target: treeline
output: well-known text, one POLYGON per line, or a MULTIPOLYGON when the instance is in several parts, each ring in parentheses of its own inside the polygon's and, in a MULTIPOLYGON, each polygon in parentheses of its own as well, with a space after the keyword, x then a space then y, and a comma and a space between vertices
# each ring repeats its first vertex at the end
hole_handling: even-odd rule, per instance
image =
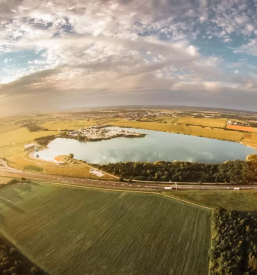
POLYGON ((4 184, 0 184, 0 188, 2 188, 8 185, 10 185, 18 183, 25 183, 23 182, 28 183, 32 183, 30 182, 32 181, 27 179, 23 177, 20 179, 12 179, 8 181, 8 182, 4 184))
POLYGON ((54 140, 54 139, 58 137, 55 135, 49 135, 51 136, 39 137, 41 138, 36 138, 34 141, 38 143, 39 145, 46 146, 48 145, 50 141, 54 140))
POLYGON ((17 274, 30 275, 34 275, 47 274, 35 266, 27 259, 15 248, 10 245, 4 238, 0 237, 0 274, 8 274, 13 275, 17 274))
POLYGON ((210 268, 210 275, 249 275, 257 273, 257 253, 255 221, 253 217, 249 215, 245 217, 241 216, 238 212, 232 212, 221 208, 213 210, 212 223, 213 228, 212 231, 212 247, 210 251, 210 259, 211 263, 210 268))
POLYGON ((154 163, 144 162, 128 162, 110 163, 105 165, 93 164, 97 168, 116 175, 122 178, 129 179, 153 181, 172 181, 179 182, 220 183, 243 184, 257 182, 257 167, 256 163, 236 160, 238 161, 228 161, 224 163, 214 164, 209 164, 189 162, 180 162, 182 161, 171 162, 159 161, 154 163))
POLYGON ((34 124, 30 123, 32 124, 27 124, 24 126, 28 128, 27 129, 31 132, 44 131, 48 131, 48 129, 42 127, 35 124, 34 124))

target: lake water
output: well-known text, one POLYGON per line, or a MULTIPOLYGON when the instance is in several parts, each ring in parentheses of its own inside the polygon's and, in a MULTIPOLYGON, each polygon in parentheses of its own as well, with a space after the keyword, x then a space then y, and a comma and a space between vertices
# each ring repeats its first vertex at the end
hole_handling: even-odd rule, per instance
MULTIPOLYGON (((127 130, 132 132, 143 133, 147 135, 142 138, 117 138, 95 142, 81 142, 77 140, 70 139, 58 138, 49 143, 48 148, 37 153, 39 157, 45 160, 52 160, 59 155, 67 155, 70 153, 74 153, 74 158, 92 163, 105 164, 111 162, 113 163, 121 161, 145 161, 154 162, 159 160, 172 161, 176 160, 183 161, 190 161, 208 163, 214 163, 223 162, 227 160, 245 160, 247 155, 252 154, 257 154, 257 150, 250 148, 238 143, 178 134, 147 130, 130 128, 117 128, 127 130)), ((116 126, 111 128, 117 129, 116 126)))

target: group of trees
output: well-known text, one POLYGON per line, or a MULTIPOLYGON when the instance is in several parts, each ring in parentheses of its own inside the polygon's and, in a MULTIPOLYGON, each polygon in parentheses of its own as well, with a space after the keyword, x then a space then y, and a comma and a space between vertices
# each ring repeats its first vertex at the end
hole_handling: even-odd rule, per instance
POLYGON ((0 274, 6 274, 16 275, 14 274, 35 275, 44 274, 43 272, 36 267, 28 260, 24 258, 17 249, 13 247, 3 239, 1 237, 0 240, 0 274))
POLYGON ((112 173, 122 178, 129 179, 155 181, 196 182, 205 183, 203 182, 218 183, 245 184, 257 182, 257 167, 256 163, 236 160, 238 161, 228 161, 224 163, 214 164, 209 164, 189 162, 184 162, 180 161, 172 162, 159 161, 154 163, 144 162, 127 162, 111 163, 104 165, 95 164, 96 167, 109 173, 112 173))
POLYGON ((257 254, 256 237, 255 220, 250 214, 247 216, 242 216, 237 212, 233 212, 220 208, 214 210, 212 218, 213 225, 212 238, 212 247, 210 251, 210 259, 211 263, 210 268, 210 275, 248 275, 257 273, 257 254))
POLYGON ((58 137, 55 135, 49 135, 51 136, 47 136, 38 138, 35 139, 35 143, 36 141, 39 145, 46 146, 48 145, 50 141, 54 140, 54 139, 58 137))
POLYGON ((32 123, 25 125, 30 132, 47 131, 49 130, 47 129, 32 123))

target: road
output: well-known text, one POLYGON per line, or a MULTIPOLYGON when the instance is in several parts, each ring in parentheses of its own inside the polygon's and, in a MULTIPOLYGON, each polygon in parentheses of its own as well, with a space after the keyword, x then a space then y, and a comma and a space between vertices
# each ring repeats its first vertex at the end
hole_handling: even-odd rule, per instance
POLYGON ((49 182, 81 186, 91 186, 112 189, 112 188, 127 189, 139 190, 160 191, 187 190, 222 190, 227 189, 234 190, 234 188, 240 188, 240 190, 250 190, 257 189, 257 185, 227 185, 223 184, 219 185, 213 184, 208 183, 208 184, 187 183, 178 184, 176 189, 175 184, 162 182, 157 184, 148 182, 139 182, 139 181, 131 183, 126 182, 110 181, 96 180, 83 178, 62 176, 45 174, 34 173, 1 166, 0 169, 0 177, 4 177, 19 178, 24 177, 28 179, 49 182))

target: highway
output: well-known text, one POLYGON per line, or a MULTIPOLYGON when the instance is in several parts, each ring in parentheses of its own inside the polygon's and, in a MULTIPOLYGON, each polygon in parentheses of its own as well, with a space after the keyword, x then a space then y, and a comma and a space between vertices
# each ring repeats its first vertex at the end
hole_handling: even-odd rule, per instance
POLYGON ((202 190, 200 191, 209 190, 234 190, 235 187, 238 190, 250 190, 257 189, 257 185, 238 185, 216 184, 210 184, 187 183, 184 182, 180 184, 175 185, 175 183, 167 183, 141 182, 137 181, 132 183, 115 181, 94 180, 92 179, 73 177, 53 175, 36 173, 19 170, 7 167, 0 167, 0 177, 4 177, 19 178, 24 177, 31 180, 36 180, 44 182, 49 182, 81 186, 85 186, 90 187, 90 186, 97 187, 112 189, 118 188, 121 189, 125 189, 157 191, 165 191, 188 190, 202 190))

